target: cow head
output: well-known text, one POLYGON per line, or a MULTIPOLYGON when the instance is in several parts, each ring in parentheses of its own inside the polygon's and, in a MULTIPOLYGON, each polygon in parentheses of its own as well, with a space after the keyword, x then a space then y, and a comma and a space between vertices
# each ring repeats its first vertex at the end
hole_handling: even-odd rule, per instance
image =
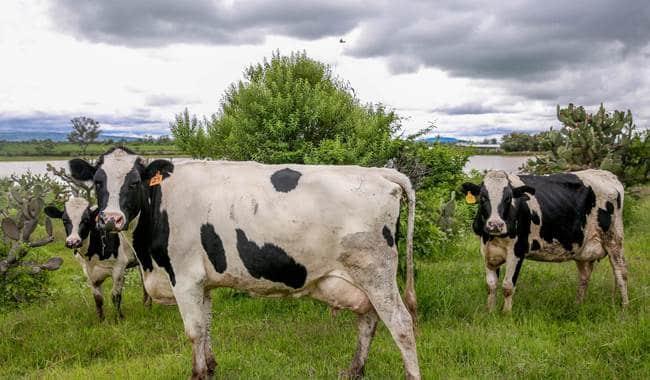
POLYGON ((88 201, 82 198, 78 198, 74 197, 66 202, 63 211, 54 206, 47 206, 44 210, 49 217, 56 219, 62 219, 66 233, 65 245, 69 248, 80 248, 83 244, 84 240, 88 237, 91 230, 95 228, 95 220, 97 216, 97 208, 90 208, 88 201))
POLYGON ((107 231, 118 232, 127 229, 131 221, 137 217, 142 209, 146 205, 150 179, 159 173, 163 178, 168 177, 173 170, 173 164, 166 160, 155 160, 146 166, 142 159, 132 152, 124 148, 113 148, 100 157, 94 166, 81 159, 74 159, 69 162, 71 176, 80 181, 93 181, 98 203, 98 227, 107 231))
POLYGON ((506 173, 502 171, 491 171, 486 174, 483 182, 479 185, 465 182, 462 186, 463 193, 471 193, 474 197, 478 197, 479 206, 474 223, 474 232, 480 235, 485 234, 496 236, 509 235, 516 233, 516 216, 518 205, 525 193, 534 195, 535 189, 526 185, 514 187, 511 184, 506 173))

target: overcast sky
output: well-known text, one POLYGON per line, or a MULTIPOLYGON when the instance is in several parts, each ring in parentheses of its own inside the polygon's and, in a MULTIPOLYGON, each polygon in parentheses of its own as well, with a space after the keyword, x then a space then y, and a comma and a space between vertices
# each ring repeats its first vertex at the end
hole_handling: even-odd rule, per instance
POLYGON ((240 79, 244 68, 267 57, 276 49, 285 54, 304 49, 309 56, 331 64, 336 75, 350 82, 358 97, 365 102, 381 102, 408 119, 403 123, 410 133, 433 123, 441 135, 465 138, 495 137, 511 131, 539 131, 556 124, 555 104, 577 103, 593 110, 603 101, 607 109, 632 109, 638 127, 647 128, 650 123, 650 0, 499 1, 461 0, 435 1, 311 1, 289 0, 245 1, 114 0, 110 1, 64 0, 0 1, 0 129, 25 128, 43 130, 68 129, 70 117, 84 115, 98 119, 107 131, 126 134, 167 134, 169 121, 186 107, 200 116, 216 113, 222 94, 229 84, 240 79))

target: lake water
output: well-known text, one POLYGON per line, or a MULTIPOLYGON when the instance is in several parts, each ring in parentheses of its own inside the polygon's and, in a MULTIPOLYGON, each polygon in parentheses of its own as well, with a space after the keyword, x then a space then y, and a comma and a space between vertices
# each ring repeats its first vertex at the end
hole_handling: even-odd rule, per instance
POLYGON ((463 170, 467 173, 474 169, 478 170, 482 172, 486 170, 503 170, 509 173, 514 173, 518 172, 520 167, 524 165, 531 156, 510 156, 488 155, 475 155, 470 157, 463 170))
MULTIPOLYGON (((47 172, 46 167, 47 163, 51 163, 55 168, 66 167, 67 169, 67 160, 51 160, 49 161, 22 161, 4 162, 0 162, 0 178, 9 176, 12 174, 20 175, 30 170, 33 174, 46 174, 47 172)), ((189 160, 186 158, 175 158, 171 160, 176 163, 189 160)))
MULTIPOLYGON (((470 157, 468 162, 463 169, 467 173, 473 169, 481 171, 495 169, 500 170, 504 170, 508 172, 517 172, 520 167, 531 157, 527 156, 510 156, 488 155, 476 155, 470 157)), ((66 167, 67 160, 52 160, 54 161, 28 161, 0 162, 0 177, 5 177, 14 174, 21 174, 30 171, 34 174, 45 174, 47 162, 51 163, 56 167, 66 167)), ((176 162, 187 160, 186 159, 173 159, 176 162)))

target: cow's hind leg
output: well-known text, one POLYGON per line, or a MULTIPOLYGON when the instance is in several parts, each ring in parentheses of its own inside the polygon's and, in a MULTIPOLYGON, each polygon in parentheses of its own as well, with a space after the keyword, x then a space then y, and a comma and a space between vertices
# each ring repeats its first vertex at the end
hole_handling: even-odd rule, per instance
POLYGON ((576 303, 581 304, 584 300, 589 282, 593 269, 594 265, 594 261, 576 261, 576 265, 578 270, 578 279, 579 281, 576 298, 576 303))
POLYGON ((346 274, 333 272, 327 276, 320 280, 317 285, 310 294, 311 297, 325 302, 331 306, 334 310, 345 309, 355 312, 358 316, 358 330, 359 328, 357 349, 351 364, 347 371, 342 373, 342 377, 349 379, 357 379, 363 377, 365 365, 369 350, 377 325, 378 317, 371 304, 365 292, 355 285, 346 274))
POLYGON ((379 284, 374 288, 368 289, 368 296, 376 311, 379 317, 384 323, 390 332, 401 352, 406 372, 407 379, 420 379, 420 374, 416 348, 413 320, 408 310, 405 306, 400 296, 394 277, 391 285, 389 281, 385 286, 379 284))
POLYGON ((396 248, 387 246, 382 236, 378 234, 360 232, 343 237, 342 246, 347 249, 340 257, 341 262, 345 264, 356 285, 363 289, 379 317, 384 323, 390 332, 402 355, 406 373, 408 379, 420 379, 420 373, 417 355, 413 320, 400 295, 396 279, 398 257, 396 248))
POLYGON ((205 308, 205 292, 202 281, 176 277, 176 285, 172 288, 182 317, 186 334, 192 345, 192 379, 209 379, 209 374, 208 365, 206 361, 205 342, 208 328, 207 328, 205 308))
POLYGON ((624 308, 629 304, 627 288, 627 268, 626 261, 624 257, 623 243, 622 238, 611 238, 606 241, 605 247, 609 257, 613 272, 615 281, 621 295, 621 303, 624 308))
POLYGON ((143 301, 142 301, 144 306, 150 309, 152 305, 152 299, 148 292, 147 291, 145 285, 144 277, 142 271, 142 269, 139 265, 137 268, 140 278, 142 287, 143 295, 143 301))
POLYGON ((374 336, 379 318, 374 310, 358 315, 358 339, 356 352, 352 362, 346 374, 349 379, 360 379, 364 376, 365 365, 368 355, 371 343, 374 336))

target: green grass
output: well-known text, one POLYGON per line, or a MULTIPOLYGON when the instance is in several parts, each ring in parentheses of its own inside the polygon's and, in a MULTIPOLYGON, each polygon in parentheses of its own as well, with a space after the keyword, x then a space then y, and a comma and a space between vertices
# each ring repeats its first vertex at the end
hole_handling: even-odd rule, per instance
MULTIPOLYGON (((629 265, 630 308, 624 313, 612 297, 613 283, 609 264, 606 259, 596 265, 585 304, 575 305, 576 271, 574 263, 554 264, 526 262, 522 270, 511 316, 484 311, 486 294, 483 269, 476 242, 463 244, 470 249, 450 253, 448 258, 432 262, 418 262, 417 285, 420 313, 418 347, 421 369, 425 378, 650 378, 650 198, 638 201, 626 200, 626 254, 629 265)), ((125 320, 116 324, 109 302, 106 322, 100 323, 95 319, 93 300, 83 281, 81 270, 59 242, 43 250, 46 255, 60 254, 65 257, 64 267, 52 276, 54 296, 48 301, 0 314, 0 378, 89 379, 137 378, 142 379, 185 379, 190 373, 191 347, 184 335, 180 316, 175 307, 154 306, 152 310, 143 309, 138 276, 132 272, 128 276, 124 304, 125 320)), ((355 317, 348 312, 332 317, 326 307, 310 300, 256 299, 226 289, 214 291, 212 340, 219 365, 218 378, 239 379, 336 378, 340 370, 347 367, 353 354, 356 340, 355 317)), ((366 372, 369 379, 403 378, 402 363, 397 349, 385 328, 381 326, 371 349, 366 372)))

